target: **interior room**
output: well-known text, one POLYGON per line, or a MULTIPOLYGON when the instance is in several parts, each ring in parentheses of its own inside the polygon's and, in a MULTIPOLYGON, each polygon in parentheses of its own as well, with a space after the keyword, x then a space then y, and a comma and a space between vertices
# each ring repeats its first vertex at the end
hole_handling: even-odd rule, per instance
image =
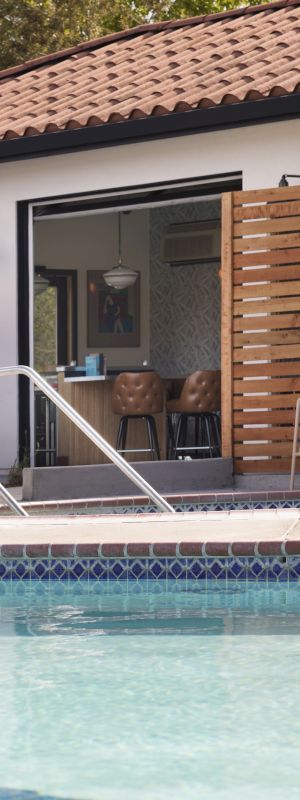
MULTIPOLYGON (((220 371, 220 197, 214 196, 195 201, 176 202, 149 207, 85 210, 54 214, 49 217, 37 214, 34 221, 34 367, 61 391, 63 382, 67 400, 78 403, 79 393, 85 389, 78 381, 67 386, 67 366, 79 380, 87 356, 100 353, 103 358, 101 371, 106 373, 111 390, 115 378, 120 372, 155 371, 162 378, 164 389, 164 411, 156 416, 160 435, 166 444, 160 451, 160 458, 174 457, 168 448, 168 430, 165 405, 169 397, 179 397, 186 377, 197 371, 220 371), (137 273, 134 285, 120 291, 107 285, 102 275, 118 266, 120 259, 122 265, 137 273)), ((101 455, 77 433, 77 447, 70 447, 70 432, 68 426, 58 422, 51 404, 37 391, 35 399, 35 462, 37 466, 80 463, 100 463, 101 455)), ((110 427, 106 397, 106 411, 97 423, 101 433, 115 446, 116 419, 110 427)), ((94 394, 91 400, 94 410, 86 408, 87 417, 95 424, 95 408, 99 387, 92 381, 94 394)), ((144 460, 154 455, 146 453, 143 445, 141 452, 128 454, 129 460, 144 460)), ((181 450, 175 457, 201 457, 204 453, 181 450)))

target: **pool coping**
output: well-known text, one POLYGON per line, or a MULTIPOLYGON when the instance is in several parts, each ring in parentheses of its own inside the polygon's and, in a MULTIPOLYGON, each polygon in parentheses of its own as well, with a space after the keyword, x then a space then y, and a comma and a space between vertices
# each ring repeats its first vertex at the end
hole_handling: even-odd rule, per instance
POLYGON ((282 557, 300 555, 300 509, 249 510, 242 510, 182 512, 175 515, 170 513, 147 513, 73 516, 37 516, 25 518, 0 517, 0 558, 54 559, 61 558, 169 558, 189 558, 247 556, 275 556, 282 557))

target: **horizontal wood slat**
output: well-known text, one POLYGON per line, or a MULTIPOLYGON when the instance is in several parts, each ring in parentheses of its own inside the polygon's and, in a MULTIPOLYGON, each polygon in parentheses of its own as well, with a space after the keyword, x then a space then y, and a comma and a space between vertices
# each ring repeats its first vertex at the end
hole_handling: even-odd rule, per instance
POLYGON ((244 333, 237 333, 233 334, 233 343, 235 347, 248 345, 257 346, 257 344, 283 344, 300 343, 300 329, 296 328, 293 330, 273 331, 244 333))
POLYGON ((258 251, 271 249, 282 249, 296 247, 300 246, 300 233, 291 233, 287 234, 262 235, 258 237, 248 237, 250 238, 242 237, 233 240, 233 253, 237 253, 249 251, 258 251))
MULTIPOLYGON (((269 443, 259 442, 259 455, 262 456, 266 455, 271 456, 276 456, 280 455, 285 456, 292 456, 292 446, 290 442, 281 442, 269 443)), ((249 456, 256 457, 257 455, 257 444, 253 444, 251 443, 247 444, 234 444, 233 453, 235 457, 245 457, 249 456)))
POLYGON ((300 264, 300 248, 285 248, 287 249, 269 250, 260 250, 260 252, 237 253, 233 258, 233 268, 250 267, 258 265, 279 265, 292 263, 293 264, 300 264))
POLYGON ((291 458, 274 458, 259 460, 256 458, 252 460, 239 459, 235 458, 235 474, 247 474, 251 473, 264 474, 276 473, 285 474, 289 474, 291 470, 291 458))
POLYGON ((235 380, 234 385, 234 390, 235 394, 245 393, 245 392, 249 393, 270 392, 296 392, 300 394, 300 375, 286 378, 275 378, 257 379, 235 380))
POLYGON ((244 331, 250 331, 269 329, 267 330, 278 329, 292 329, 300 327, 300 313, 295 312, 290 314, 261 314, 258 316, 249 318, 245 317, 238 317, 233 319, 233 332, 244 331))
POLYGON ((300 231, 300 216, 295 217, 287 217, 271 220, 261 220, 255 221, 234 223, 233 228, 233 237, 246 236, 254 236, 261 233, 275 233, 291 231, 300 231))
POLYGON ((274 441, 292 441, 293 437, 293 426, 285 427, 280 426, 275 428, 268 426, 270 427, 260 428, 256 427, 252 428, 239 427, 234 429, 234 442, 244 442, 248 440, 261 441, 271 440, 274 441))
POLYGON ((252 395, 248 396, 242 395, 234 395, 233 400, 233 409, 236 410, 259 409, 293 409, 296 404, 297 394, 280 394, 276 395, 266 394, 261 396, 257 395, 252 395))
POLYGON ((268 362, 264 364, 260 363, 252 364, 243 364, 243 363, 234 365, 233 370, 233 375, 234 379, 246 377, 255 378, 261 376, 263 377, 268 376, 280 377, 281 376, 300 375, 299 364, 297 361, 288 361, 284 362, 280 361, 278 362, 268 362))
POLYGON ((265 411, 259 410, 258 412, 254 411, 235 411, 233 415, 233 425, 236 426, 251 424, 251 425, 268 424, 281 424, 294 425, 295 415, 295 408, 288 410, 271 410, 265 411))
POLYGON ((270 282, 251 283, 250 285, 244 284, 240 286, 234 286, 233 299, 239 300, 242 299, 268 297, 268 298, 275 297, 297 296, 299 299, 300 291, 300 280, 294 281, 270 282))
POLYGON ((248 315, 268 313, 278 313, 288 311, 299 311, 299 298, 295 297, 287 297, 285 298, 275 298, 259 301, 253 301, 249 300, 241 301, 235 301, 233 305, 233 312, 234 316, 241 315, 248 315))
POLYGON ((291 345, 265 346, 258 348, 233 348, 233 363, 244 361, 243 362, 258 360, 258 361, 294 358, 300 359, 300 345, 296 344, 289 344, 291 345))
POLYGON ((250 205, 235 206, 233 213, 233 220, 238 221, 255 219, 284 217, 294 215, 300 215, 300 200, 292 200, 282 203, 280 202, 257 205, 250 205))
POLYGON ((268 267, 260 266, 259 268, 253 267, 245 269, 234 269, 233 281, 234 285, 237 285, 251 282, 268 281, 281 281, 298 280, 300 277, 300 264, 289 266, 268 267))
POLYGON ((234 208, 241 205, 250 204, 259 204, 276 202, 281 203, 284 201, 295 200, 299 200, 300 193, 299 186, 290 186, 277 188, 272 187, 267 189, 245 190, 237 191, 233 193, 233 202, 234 208))

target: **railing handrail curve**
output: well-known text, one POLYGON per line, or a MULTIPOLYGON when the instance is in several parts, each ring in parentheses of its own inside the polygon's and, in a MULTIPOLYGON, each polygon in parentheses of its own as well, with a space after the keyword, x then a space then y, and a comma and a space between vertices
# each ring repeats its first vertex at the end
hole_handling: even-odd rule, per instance
POLYGON ((175 509, 114 449, 72 406, 31 367, 24 365, 19 365, 15 366, 0 367, 0 376, 23 375, 29 378, 56 406, 114 463, 130 480, 137 485, 140 490, 156 504, 161 511, 175 513, 175 509))

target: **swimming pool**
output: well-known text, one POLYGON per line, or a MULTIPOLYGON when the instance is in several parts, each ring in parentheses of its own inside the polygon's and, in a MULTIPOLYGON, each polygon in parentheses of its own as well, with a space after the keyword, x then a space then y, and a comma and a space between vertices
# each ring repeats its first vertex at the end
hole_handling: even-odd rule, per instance
POLYGON ((1 584, 0 600, 0 798, 87 800, 200 800, 226 800, 232 798, 275 800, 299 797, 299 748, 300 584, 229 583, 205 584, 198 581, 175 583, 132 584, 91 582, 43 584, 21 582, 1 584))

